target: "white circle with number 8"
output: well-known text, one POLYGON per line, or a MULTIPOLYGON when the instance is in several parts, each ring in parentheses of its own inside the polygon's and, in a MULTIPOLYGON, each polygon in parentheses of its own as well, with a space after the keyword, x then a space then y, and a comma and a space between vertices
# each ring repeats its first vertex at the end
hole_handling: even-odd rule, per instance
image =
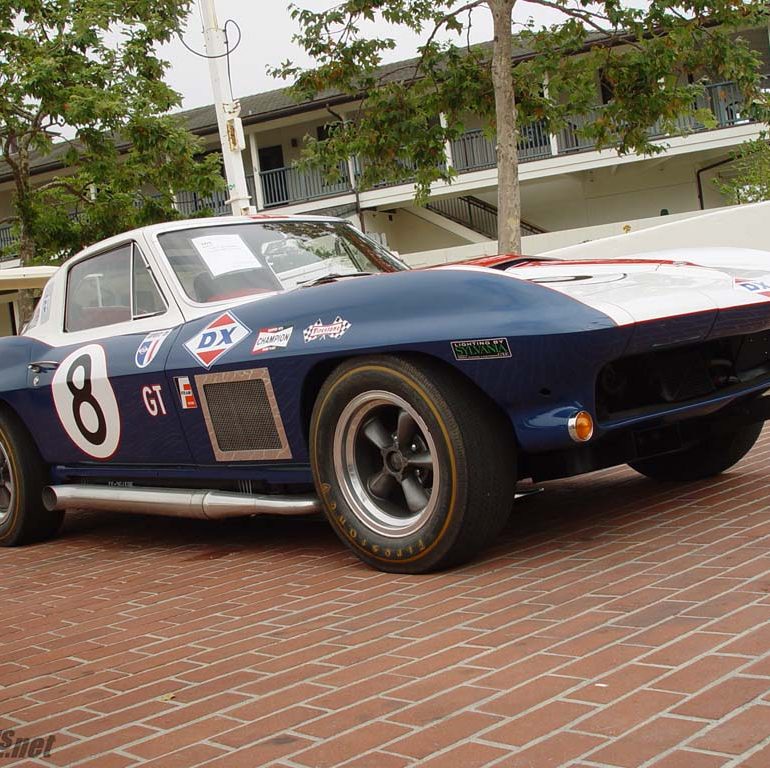
POLYGON ((55 407, 63 428, 75 445, 88 455, 97 459, 108 459, 116 452, 119 443, 121 428, 118 404, 107 374, 107 364, 104 349, 97 343, 80 348, 67 356, 59 366, 52 380, 52 391, 55 407))

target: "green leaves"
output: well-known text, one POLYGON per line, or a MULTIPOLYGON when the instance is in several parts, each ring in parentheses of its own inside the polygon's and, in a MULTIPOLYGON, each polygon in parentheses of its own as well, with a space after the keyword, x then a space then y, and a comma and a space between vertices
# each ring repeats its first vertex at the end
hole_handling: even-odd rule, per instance
MULTIPOLYGON (((741 35, 741 29, 767 25, 770 15, 766 0, 655 0, 642 4, 617 0, 517 0, 517 19, 527 15, 527 7, 545 6, 562 18, 547 28, 517 27, 512 64, 517 127, 543 119, 554 134, 566 126, 599 148, 612 147, 621 153, 655 154, 664 148, 665 135, 677 134, 696 124, 708 127, 715 123, 714 104, 707 83, 733 81, 758 116, 766 106, 759 87, 760 60, 741 35)), ((470 116, 479 116, 494 135, 496 97, 490 76, 492 44, 467 47, 466 36, 474 14, 488 13, 491 5, 504 8, 503 0, 484 2, 401 0, 344 0, 327 11, 313 12, 292 4, 291 12, 302 28, 296 39, 315 62, 307 69, 286 61, 272 72, 291 80, 297 99, 311 99, 328 92, 360 98, 356 109, 323 141, 309 141, 304 163, 322 167, 331 175, 348 156, 360 159, 359 185, 363 188, 384 182, 414 181, 418 200, 424 200, 436 179, 451 180, 452 170, 442 165, 444 145, 461 134, 470 116), (380 22, 405 26, 423 36, 417 58, 400 66, 383 66, 383 58, 395 45, 380 22)))
POLYGON ((760 202, 770 200, 770 137, 765 133, 757 140, 746 142, 734 153, 731 166, 725 177, 715 179, 715 184, 721 193, 726 196, 730 203, 737 204, 760 202))
POLYGON ((163 81, 167 65, 156 53, 157 46, 181 30, 192 3, 187 0, 0 0, 0 148, 14 178, 22 255, 25 259, 67 256, 91 242, 146 223, 177 217, 171 190, 194 190, 204 195, 222 187, 218 156, 198 157, 202 147, 179 120, 167 113, 180 103, 180 96, 163 81), (29 169, 31 153, 47 155, 55 151, 72 171, 45 183, 33 185, 29 169))

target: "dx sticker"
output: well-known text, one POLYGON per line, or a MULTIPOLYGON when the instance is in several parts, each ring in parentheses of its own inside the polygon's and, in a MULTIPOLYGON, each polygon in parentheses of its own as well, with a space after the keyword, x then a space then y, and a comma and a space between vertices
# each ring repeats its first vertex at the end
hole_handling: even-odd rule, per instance
POLYGON ((52 379, 52 391, 55 407, 63 428, 74 444, 89 456, 98 459, 109 459, 116 451, 119 443, 121 430, 120 417, 117 401, 107 374, 106 356, 103 348, 96 343, 74 351, 63 360, 52 379))

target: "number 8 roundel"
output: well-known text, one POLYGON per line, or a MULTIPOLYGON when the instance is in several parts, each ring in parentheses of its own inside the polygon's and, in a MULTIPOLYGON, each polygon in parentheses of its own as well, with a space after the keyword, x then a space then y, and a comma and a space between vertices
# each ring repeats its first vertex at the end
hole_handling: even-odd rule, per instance
POLYGON ((75 445, 88 455, 97 459, 108 459, 116 452, 119 443, 121 428, 118 404, 107 374, 106 354, 98 343, 80 348, 66 357, 58 368, 52 380, 52 391, 55 408, 65 431, 75 445))

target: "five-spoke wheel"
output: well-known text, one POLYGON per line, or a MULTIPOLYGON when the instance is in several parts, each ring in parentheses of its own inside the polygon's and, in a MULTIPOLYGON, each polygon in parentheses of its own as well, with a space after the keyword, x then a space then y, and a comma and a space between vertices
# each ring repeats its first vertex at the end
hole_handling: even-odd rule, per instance
POLYGON ((334 454, 335 468, 345 499, 361 522, 384 536, 390 537, 406 535, 419 530, 432 513, 437 503, 441 472, 436 460, 436 446, 425 422, 408 402, 395 394, 384 391, 370 391, 358 395, 345 408, 339 418, 334 438, 334 454))
POLYGON ((340 365, 326 381, 315 403, 310 429, 310 452, 315 481, 327 515, 340 537, 365 561, 387 571, 419 573, 459 563, 471 557, 495 536, 506 520, 513 500, 516 476, 513 432, 508 421, 484 395, 452 369, 434 361, 384 357, 353 360, 340 365))

